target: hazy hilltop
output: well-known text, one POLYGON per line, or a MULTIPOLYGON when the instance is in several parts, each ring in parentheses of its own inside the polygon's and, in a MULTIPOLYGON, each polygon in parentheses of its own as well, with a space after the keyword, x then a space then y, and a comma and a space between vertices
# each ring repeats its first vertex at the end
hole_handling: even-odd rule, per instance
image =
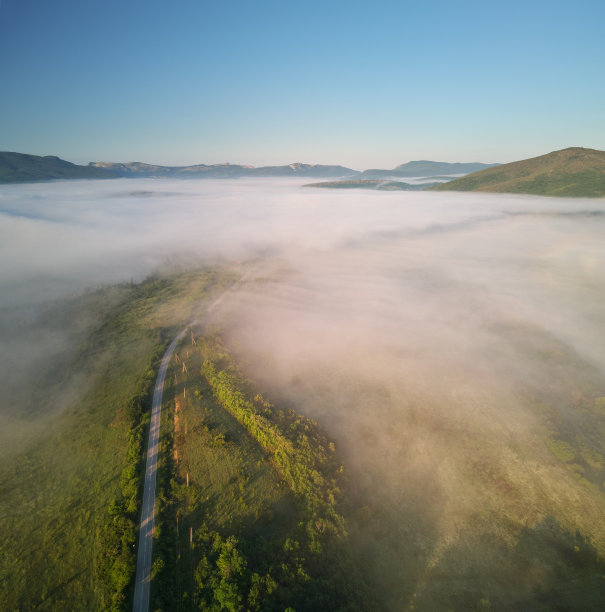
POLYGON ((475 162, 469 163, 460 163, 440 162, 425 160, 418 161, 411 161, 400 165, 391 170, 375 169, 369 169, 362 172, 361 177, 366 178, 377 179, 391 177, 431 177, 441 175, 468 174, 499 165, 475 162))
POLYGON ((301 163, 295 163, 284 166, 272 166, 257 168, 253 168, 250 172, 252 176, 304 176, 327 177, 355 176, 359 174, 358 171, 338 165, 313 165, 301 163))
POLYGON ((115 175, 103 168, 90 166, 80 166, 66 161, 54 156, 40 156, 11 152, 0 152, 0 183, 39 181, 57 179, 90 179, 115 178, 115 175))
MULTIPOLYGON (((382 179, 364 179, 360 180, 354 179, 352 180, 342 180, 328 181, 308 184, 304 186, 306 187, 336 189, 371 189, 381 191, 417 191, 427 189, 427 183, 411 184, 405 182, 382 179)), ((436 182, 430 182, 430 186, 437 184, 436 182)))
POLYGON ((442 191, 478 191, 573 197, 605 197, 605 151, 576 147, 571 147, 534 158, 510 163, 480 171, 433 188, 442 191))

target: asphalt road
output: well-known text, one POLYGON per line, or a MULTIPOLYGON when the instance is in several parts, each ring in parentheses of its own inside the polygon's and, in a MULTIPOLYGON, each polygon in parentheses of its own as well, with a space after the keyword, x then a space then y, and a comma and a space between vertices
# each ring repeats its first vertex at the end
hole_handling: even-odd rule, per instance
POLYGON ((188 326, 173 340, 163 356, 156 381, 153 398, 147 456, 138 548, 133 612, 148 612, 150 596, 150 579, 152 560, 152 551, 154 527, 155 503, 155 495, 161 410, 164 381, 169 363, 173 353, 178 343, 184 336, 189 328, 188 326))

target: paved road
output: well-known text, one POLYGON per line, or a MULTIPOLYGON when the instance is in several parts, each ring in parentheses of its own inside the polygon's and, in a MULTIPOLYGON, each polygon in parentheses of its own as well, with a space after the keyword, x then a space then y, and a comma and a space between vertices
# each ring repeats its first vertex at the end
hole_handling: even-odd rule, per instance
POLYGON ((142 510, 141 515, 139 543, 137 561, 133 612, 148 612, 150 595, 150 577, 152 561, 152 549, 154 528, 155 496, 161 409, 164 380, 171 357, 178 343, 184 336, 189 328, 187 326, 172 342, 163 356, 156 382, 153 398, 146 465, 142 510))

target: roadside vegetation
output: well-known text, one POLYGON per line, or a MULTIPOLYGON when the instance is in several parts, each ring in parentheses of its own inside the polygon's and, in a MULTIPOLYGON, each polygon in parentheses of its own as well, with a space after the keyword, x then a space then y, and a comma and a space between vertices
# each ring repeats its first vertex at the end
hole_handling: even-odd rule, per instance
POLYGON ((350 547, 345 499, 346 481, 334 447, 315 423, 291 410, 275 407, 241 374, 216 335, 185 342, 177 353, 167 380, 167 409, 162 428, 161 505, 157 546, 155 550, 152 607, 157 610, 354 610, 378 610, 350 547))
POLYGON ((10 409, 14 419, 20 418, 22 431, 30 427, 31 435, 22 437, 0 461, 0 610, 92 610, 128 608, 134 568, 134 542, 139 503, 143 450, 150 404, 149 398, 157 370, 157 360, 177 329, 186 324, 194 308, 232 279, 211 270, 152 276, 140 284, 125 284, 104 288, 49 308, 43 315, 45 325, 52 322, 66 331, 78 326, 78 334, 69 336, 69 344, 57 358, 38 370, 36 384, 11 397, 10 409))

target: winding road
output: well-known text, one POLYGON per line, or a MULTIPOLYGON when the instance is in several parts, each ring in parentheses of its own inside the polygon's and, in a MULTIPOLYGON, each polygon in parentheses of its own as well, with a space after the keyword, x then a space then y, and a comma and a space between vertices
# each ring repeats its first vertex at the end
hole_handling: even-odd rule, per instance
POLYGON ((155 496, 161 412, 164 381, 169 363, 176 346, 189 329, 189 325, 171 342, 162 359, 155 386, 153 398, 146 465, 137 559, 133 612, 148 612, 150 597, 150 584, 155 511, 155 496))

